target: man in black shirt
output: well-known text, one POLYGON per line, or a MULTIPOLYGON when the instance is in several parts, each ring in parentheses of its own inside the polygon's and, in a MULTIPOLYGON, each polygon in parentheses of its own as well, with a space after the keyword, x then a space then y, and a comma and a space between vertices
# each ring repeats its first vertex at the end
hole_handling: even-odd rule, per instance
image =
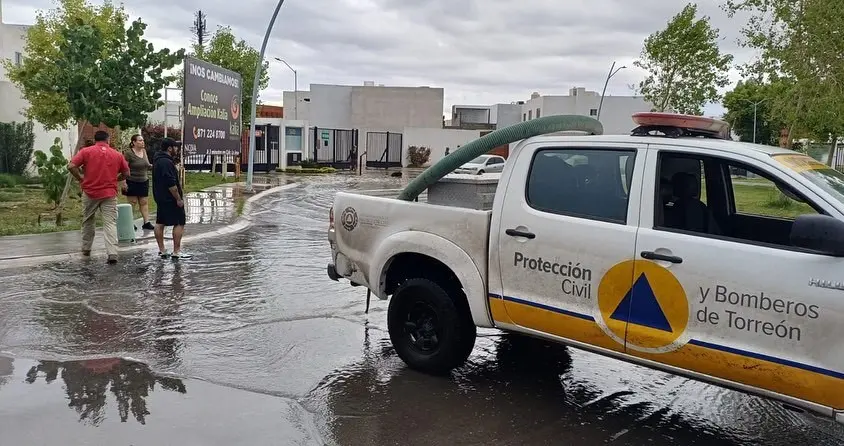
POLYGON ((174 158, 178 156, 181 143, 170 138, 163 138, 159 151, 155 153, 153 160, 153 171, 152 175, 153 187, 153 195, 157 205, 155 236, 159 249, 159 255, 163 258, 171 257, 175 259, 191 257, 181 251, 181 242, 184 232, 186 221, 182 189, 175 164, 174 158), (165 226, 173 226, 173 254, 167 254, 164 243, 164 230, 165 226))

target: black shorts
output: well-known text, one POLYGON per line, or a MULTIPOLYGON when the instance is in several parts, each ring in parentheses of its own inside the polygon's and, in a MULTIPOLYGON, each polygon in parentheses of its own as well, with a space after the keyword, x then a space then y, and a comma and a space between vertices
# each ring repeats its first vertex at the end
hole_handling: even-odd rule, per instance
POLYGON ((166 203, 158 204, 156 212, 156 223, 165 226, 184 226, 186 223, 186 216, 184 207, 178 207, 175 202, 164 202, 166 203))
POLYGON ((122 193, 128 197, 148 197, 149 193, 149 180, 142 181, 140 182, 126 179, 127 189, 122 193))

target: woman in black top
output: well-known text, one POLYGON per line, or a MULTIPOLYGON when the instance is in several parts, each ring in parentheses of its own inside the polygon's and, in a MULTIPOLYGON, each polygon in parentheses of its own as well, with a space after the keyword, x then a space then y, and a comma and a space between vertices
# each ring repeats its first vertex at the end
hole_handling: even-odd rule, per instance
POLYGON ((129 203, 138 208, 143 218, 144 223, 142 227, 145 230, 153 230, 154 228, 150 221, 148 204, 149 186, 148 172, 152 166, 149 161, 145 147, 143 136, 136 134, 131 137, 130 144, 128 150, 124 151, 124 156, 130 168, 130 174, 122 184, 122 192, 126 196, 129 203))

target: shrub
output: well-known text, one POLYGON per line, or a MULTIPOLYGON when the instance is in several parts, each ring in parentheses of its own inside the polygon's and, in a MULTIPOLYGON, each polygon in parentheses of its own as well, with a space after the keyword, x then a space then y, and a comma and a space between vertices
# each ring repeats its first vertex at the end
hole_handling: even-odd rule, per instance
MULTIPOLYGON (((165 126, 162 124, 149 124, 142 128, 140 132, 144 139, 150 161, 153 158, 154 152, 159 149, 161 140, 165 138, 165 126)), ((174 127, 167 127, 166 136, 177 140, 181 140, 181 130, 174 127)), ((128 137, 131 137, 131 132, 128 137)))
POLYGON ((321 167, 317 162, 309 160, 304 160, 302 161, 301 161, 299 166, 304 169, 316 168, 320 168, 321 167))
POLYGON ((50 203, 55 207, 59 204, 69 173, 67 169, 68 160, 64 156, 62 150, 62 144, 60 138, 56 138, 53 144, 49 150, 51 155, 49 157, 43 151, 35 151, 35 163, 43 188, 45 196, 50 203))
POLYGON ((31 160, 34 146, 34 140, 33 123, 30 121, 21 123, 0 123, 0 172, 8 173, 18 175, 24 174, 31 160))
POLYGON ((20 180, 17 176, 8 174, 0 174, 0 188, 13 188, 20 184, 20 180))
POLYGON ((410 167, 422 167, 429 161, 431 153, 431 149, 426 147, 418 146, 409 146, 407 155, 410 167))

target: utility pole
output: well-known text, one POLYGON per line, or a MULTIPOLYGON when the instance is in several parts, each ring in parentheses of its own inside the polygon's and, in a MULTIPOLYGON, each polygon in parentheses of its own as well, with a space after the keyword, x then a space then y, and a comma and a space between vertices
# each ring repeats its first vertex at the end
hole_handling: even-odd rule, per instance
POLYGON ((609 73, 605 81, 602 91, 596 118, 600 122, 600 116, 604 99, 604 96, 610 79, 621 70, 626 68, 626 66, 622 66, 617 69, 615 69, 616 62, 614 61, 611 66, 609 73))
POLYGON ((766 101, 768 99, 766 98, 756 102, 749 100, 744 100, 753 105, 753 134, 752 138, 754 144, 758 143, 757 142, 757 111, 758 105, 766 101))
POLYGON ((295 96, 294 105, 294 120, 298 120, 298 104, 299 100, 298 95, 298 74, 296 69, 291 66, 284 60, 278 57, 274 57, 275 60, 282 63, 293 72, 294 76, 294 98, 295 96))
POLYGON ((279 11, 285 0, 279 0, 279 1, 270 19, 261 47, 259 57, 254 76, 252 97, 250 127, 250 132, 248 136, 249 146, 247 173, 245 192, 250 193, 254 193, 253 184, 254 156, 255 156, 255 136, 258 94, 261 73, 263 68, 264 55, 269 38, 279 11))

